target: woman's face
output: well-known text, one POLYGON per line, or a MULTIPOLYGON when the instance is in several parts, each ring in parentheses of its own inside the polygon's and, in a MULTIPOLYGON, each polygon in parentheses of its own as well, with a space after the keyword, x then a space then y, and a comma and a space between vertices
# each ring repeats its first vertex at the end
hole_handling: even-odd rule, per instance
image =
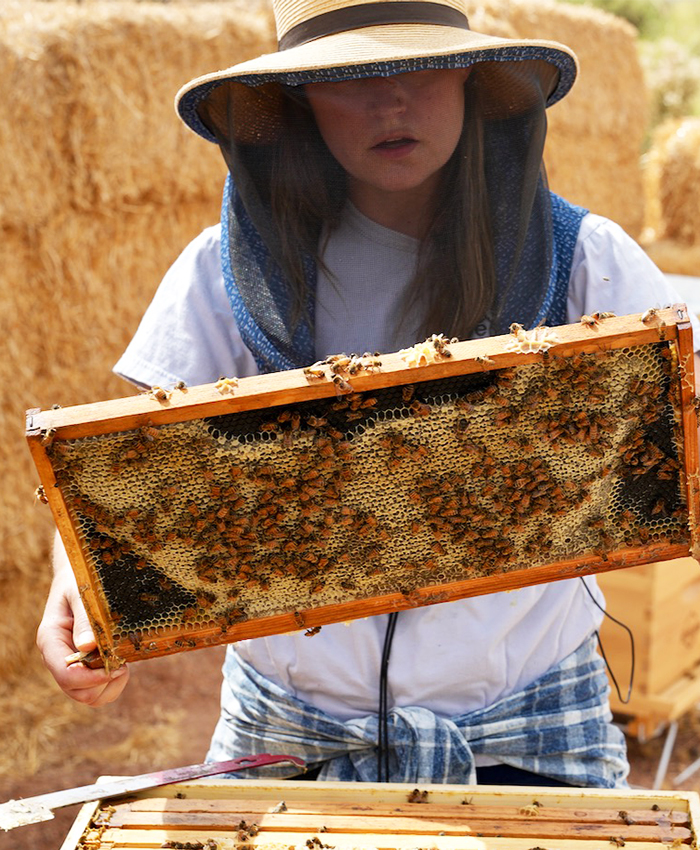
POLYGON ((464 84, 470 69, 452 70, 425 70, 386 77, 377 77, 339 82, 306 84, 305 89, 320 132, 330 151, 349 175, 350 198, 364 212, 371 215, 367 208, 392 192, 413 203, 431 202, 438 183, 440 171, 450 158, 459 140, 464 120, 464 84))

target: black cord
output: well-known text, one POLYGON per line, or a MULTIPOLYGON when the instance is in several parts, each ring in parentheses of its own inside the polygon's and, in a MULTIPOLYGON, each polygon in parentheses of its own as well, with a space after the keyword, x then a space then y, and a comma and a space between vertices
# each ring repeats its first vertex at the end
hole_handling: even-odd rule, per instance
POLYGON ((386 783, 389 779, 388 716, 387 691, 388 668, 391 649, 397 620, 398 612, 393 612, 389 615, 386 629, 380 671, 379 705, 378 716, 377 775, 378 781, 386 783))
POLYGON ((599 631, 595 630, 596 635, 600 652, 617 693, 618 698, 622 704, 627 704, 630 700, 633 687, 635 668, 635 646, 634 637, 631 629, 625 624, 618 620, 607 612, 598 602, 587 585, 582 576, 579 577, 594 604, 602 611, 605 616, 628 633, 630 640, 631 656, 629 685, 626 698, 622 698, 619 686, 605 653, 599 631))

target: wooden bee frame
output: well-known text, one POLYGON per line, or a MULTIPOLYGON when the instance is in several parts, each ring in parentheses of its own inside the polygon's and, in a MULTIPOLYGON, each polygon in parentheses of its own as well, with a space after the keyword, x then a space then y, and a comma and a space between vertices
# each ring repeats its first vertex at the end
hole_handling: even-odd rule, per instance
POLYGON ((537 847, 561 850, 596 850, 626 846, 655 850, 697 847, 700 803, 697 792, 615 789, 442 785, 414 785, 403 783, 361 783, 213 779, 188 782, 140 792, 130 798, 85 804, 62 846, 62 850, 90 847, 96 850, 136 850, 140 848, 199 848, 203 850, 226 850, 242 846, 257 850, 410 850, 425 848, 436 850, 533 850, 537 847))
POLYGON ((42 482, 38 495, 50 505, 67 549, 105 666, 211 645, 302 629, 312 634, 324 624, 698 553, 696 531, 700 514, 696 402, 691 328, 684 305, 627 317, 586 317, 576 325, 527 332, 516 325, 503 337, 452 343, 438 337, 407 351, 382 356, 336 357, 309 368, 168 391, 62 409, 27 411, 27 439, 42 482))

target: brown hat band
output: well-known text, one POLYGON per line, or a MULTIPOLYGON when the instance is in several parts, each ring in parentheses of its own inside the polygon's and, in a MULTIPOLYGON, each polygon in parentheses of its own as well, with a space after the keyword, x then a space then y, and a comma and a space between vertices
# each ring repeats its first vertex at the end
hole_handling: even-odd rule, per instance
POLYGON ((280 38, 278 46, 279 50, 286 50, 328 35, 363 27, 387 24, 428 24, 455 27, 469 30, 469 23, 466 15, 455 8, 426 0, 396 0, 392 2, 375 2, 349 6, 318 15, 293 27, 280 38))

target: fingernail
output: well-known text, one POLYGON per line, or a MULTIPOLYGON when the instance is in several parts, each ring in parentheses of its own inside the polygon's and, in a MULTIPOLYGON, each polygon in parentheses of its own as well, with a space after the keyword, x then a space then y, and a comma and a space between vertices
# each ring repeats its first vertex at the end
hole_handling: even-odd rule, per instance
POLYGON ((127 666, 122 666, 113 671, 110 675, 110 678, 113 680, 122 676, 127 672, 127 666))
POLYGON ((87 630, 80 633, 75 637, 74 641, 76 646, 87 645, 94 645, 95 641, 92 632, 87 630))

